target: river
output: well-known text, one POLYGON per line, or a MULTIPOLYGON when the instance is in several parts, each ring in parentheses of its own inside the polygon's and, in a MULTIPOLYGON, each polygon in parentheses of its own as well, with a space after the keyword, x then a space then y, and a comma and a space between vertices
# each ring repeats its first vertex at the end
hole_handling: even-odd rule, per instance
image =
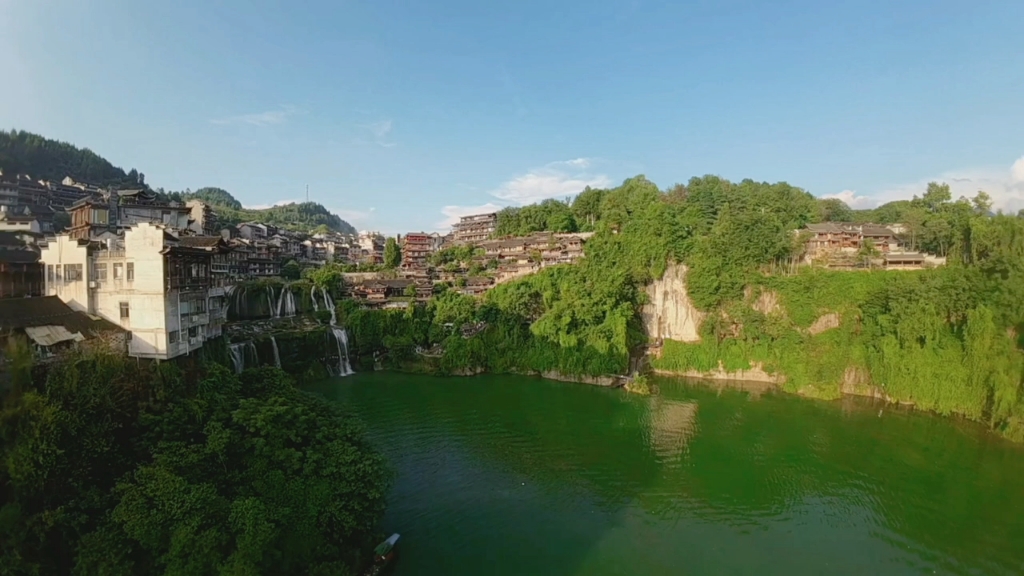
POLYGON ((654 379, 660 393, 647 398, 596 387, 515 376, 444 378, 394 373, 363 373, 318 384, 312 389, 351 408, 363 419, 371 440, 387 455, 397 473, 383 529, 403 534, 395 576, 466 575, 527 575, 918 574, 1024 574, 1024 450, 969 423, 852 399, 835 402, 812 401, 782 394, 716 389, 676 380, 654 379))

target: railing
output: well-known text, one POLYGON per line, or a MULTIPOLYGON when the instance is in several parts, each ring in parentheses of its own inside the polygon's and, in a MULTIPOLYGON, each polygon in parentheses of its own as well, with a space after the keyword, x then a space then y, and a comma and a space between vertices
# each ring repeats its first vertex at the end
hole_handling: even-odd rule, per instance
POLYGON ((95 259, 109 260, 110 259, 121 259, 125 258, 125 250, 118 250, 105 250, 94 253, 92 256, 95 259))

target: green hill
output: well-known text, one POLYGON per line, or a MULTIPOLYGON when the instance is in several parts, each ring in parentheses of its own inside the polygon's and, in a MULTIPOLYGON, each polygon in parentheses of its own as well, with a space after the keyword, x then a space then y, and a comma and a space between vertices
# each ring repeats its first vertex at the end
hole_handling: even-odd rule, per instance
POLYGON ((132 186, 145 185, 144 176, 133 168, 128 173, 86 148, 79 148, 69 143, 48 139, 42 136, 23 131, 0 131, 0 169, 6 174, 26 174, 38 179, 61 181, 66 175, 79 180, 102 186, 132 186))
MULTIPOLYGON (((72 144, 49 139, 28 131, 0 131, 0 169, 6 174, 26 174, 38 179, 61 181, 67 175, 77 180, 101 186, 130 187, 147 186, 144 175, 133 168, 127 172, 87 148, 79 148, 72 144)), ((221 221, 227 225, 248 221, 260 221, 288 229, 306 232, 320 226, 342 233, 356 233, 355 228, 320 204, 311 202, 295 203, 263 209, 246 209, 232 194, 221 188, 205 187, 192 192, 165 192, 161 187, 155 190, 166 199, 182 201, 192 198, 201 199, 215 206, 221 221)))

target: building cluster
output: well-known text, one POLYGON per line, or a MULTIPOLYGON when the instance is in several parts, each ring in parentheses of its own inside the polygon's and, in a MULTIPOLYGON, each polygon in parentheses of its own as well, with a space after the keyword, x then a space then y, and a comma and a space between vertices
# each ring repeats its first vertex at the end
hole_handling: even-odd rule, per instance
POLYGON ((540 232, 524 237, 493 238, 497 217, 495 213, 464 216, 453 228, 453 232, 445 237, 436 233, 414 232, 399 237, 402 254, 401 268, 396 279, 360 278, 355 274, 350 280, 349 295, 369 306, 382 307, 404 306, 411 300, 426 300, 434 293, 436 284, 445 284, 455 290, 468 295, 479 295, 502 282, 536 272, 547 266, 574 262, 583 256, 583 246, 593 233, 562 234, 547 232, 540 232), (431 263, 431 256, 442 249, 471 246, 477 249, 468 261, 451 263, 436 266, 431 263))
POLYGON ((806 226, 807 239, 804 255, 805 263, 822 265, 832 268, 855 268, 878 265, 887 269, 916 269, 945 264, 945 258, 908 250, 900 238, 905 229, 900 223, 886 226, 868 223, 825 222, 806 226))

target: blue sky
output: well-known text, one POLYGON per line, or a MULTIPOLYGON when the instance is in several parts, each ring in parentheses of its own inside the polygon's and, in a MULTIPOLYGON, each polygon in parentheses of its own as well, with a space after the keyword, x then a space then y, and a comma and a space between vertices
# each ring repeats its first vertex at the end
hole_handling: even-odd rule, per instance
POLYGON ((986 189, 1004 209, 1024 209, 1024 1, 1010 1, 675 1, 626 0, 482 2, 191 0, 148 2, 129 0, 0 0, 0 126, 21 128, 91 148, 122 167, 142 170, 150 184, 174 190, 220 185, 249 206, 302 198, 306 192, 359 227, 394 232, 441 229, 450 218, 482 206, 507 206, 573 194, 586 185, 612 185, 641 172, 664 188, 702 174, 792 183, 820 196, 839 195, 859 207, 920 192, 930 179, 945 179, 962 195, 986 189))

